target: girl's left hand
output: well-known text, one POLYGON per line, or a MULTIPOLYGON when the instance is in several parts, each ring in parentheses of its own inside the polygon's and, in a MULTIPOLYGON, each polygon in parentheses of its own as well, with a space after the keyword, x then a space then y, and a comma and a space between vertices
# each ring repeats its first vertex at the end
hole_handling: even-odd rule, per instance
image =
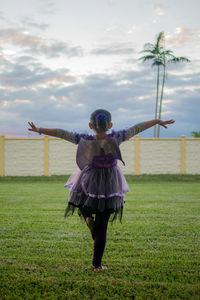
POLYGON ((28 124, 29 124, 31 128, 28 128, 29 131, 38 132, 39 132, 39 128, 37 128, 33 122, 28 122, 28 124))
POLYGON ((172 124, 176 121, 172 119, 170 120, 165 121, 159 120, 158 119, 158 124, 163 127, 166 128, 168 127, 165 125, 172 124))

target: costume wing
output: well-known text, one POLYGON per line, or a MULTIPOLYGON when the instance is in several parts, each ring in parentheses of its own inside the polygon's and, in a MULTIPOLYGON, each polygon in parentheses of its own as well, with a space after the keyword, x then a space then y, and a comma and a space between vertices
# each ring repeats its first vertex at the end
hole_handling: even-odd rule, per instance
POLYGON ((102 150, 102 148, 105 155, 112 154, 115 158, 120 160, 125 164, 122 159, 121 153, 119 147, 119 146, 115 138, 111 137, 111 138, 100 140, 88 140, 81 138, 81 139, 78 146, 76 157, 76 161, 78 166, 81 170, 87 165, 91 164, 93 160, 94 156, 95 157, 101 156, 102 150))

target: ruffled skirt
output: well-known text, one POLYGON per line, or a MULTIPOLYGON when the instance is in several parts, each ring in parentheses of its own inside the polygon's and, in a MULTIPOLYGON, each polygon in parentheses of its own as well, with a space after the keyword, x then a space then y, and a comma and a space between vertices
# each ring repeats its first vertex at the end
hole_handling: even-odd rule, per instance
POLYGON ((70 189, 70 195, 68 205, 66 209, 65 216, 67 216, 74 213, 75 208, 79 208, 78 209, 79 216, 82 216, 82 209, 90 214, 95 214, 99 212, 103 212, 107 211, 111 213, 110 221, 113 222, 118 216, 121 222, 122 216, 123 208, 125 201, 125 195, 129 190, 127 183, 124 177, 120 168, 117 165, 110 168, 98 168, 91 166, 87 166, 82 170, 77 171, 74 175, 70 177, 65 186, 70 189))

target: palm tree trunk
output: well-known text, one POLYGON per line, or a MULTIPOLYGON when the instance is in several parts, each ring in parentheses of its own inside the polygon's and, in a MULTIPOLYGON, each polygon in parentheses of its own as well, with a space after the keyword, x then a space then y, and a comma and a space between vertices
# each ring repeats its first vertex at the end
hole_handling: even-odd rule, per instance
MULTIPOLYGON (((162 88, 161 91, 160 103, 159 112, 159 119, 161 119, 162 105, 163 100, 164 90, 166 75, 166 64, 164 61, 163 74, 162 88)), ((157 132, 157 138, 159 138, 160 134, 160 125, 158 125, 157 132)))
MULTIPOLYGON (((158 109, 158 101, 159 89, 159 85, 160 71, 159 65, 158 64, 157 75, 157 88, 156 99, 155 114, 155 119, 157 119, 158 109)), ((156 124, 154 127, 154 139, 156 136, 156 124)))

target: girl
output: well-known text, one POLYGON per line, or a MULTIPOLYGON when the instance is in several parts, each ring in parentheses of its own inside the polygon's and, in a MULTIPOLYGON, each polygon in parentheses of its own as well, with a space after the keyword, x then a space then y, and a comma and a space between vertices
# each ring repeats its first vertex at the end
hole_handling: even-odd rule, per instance
POLYGON ((101 265, 103 255, 106 242, 107 227, 109 219, 112 223, 118 215, 121 223, 123 208, 125 201, 125 194, 129 191, 127 183, 120 169, 117 164, 117 160, 123 161, 119 147, 121 143, 128 140, 133 136, 157 124, 166 128, 168 127, 165 125, 174 123, 174 120, 164 121, 157 119, 140 123, 125 130, 118 131, 108 134, 107 131, 112 128, 111 115, 108 111, 102 109, 98 109, 91 114, 89 126, 93 131, 94 135, 81 134, 69 132, 61 129, 55 129, 37 128, 33 122, 28 122, 30 126, 29 130, 43 134, 58 137, 66 140, 78 145, 76 160, 79 170, 76 174, 69 178, 65 186, 70 189, 70 195, 68 205, 66 209, 65 216, 72 214, 77 207, 79 216, 83 216, 91 232, 94 243, 93 258, 92 262, 94 271, 98 272, 108 268, 101 265))

